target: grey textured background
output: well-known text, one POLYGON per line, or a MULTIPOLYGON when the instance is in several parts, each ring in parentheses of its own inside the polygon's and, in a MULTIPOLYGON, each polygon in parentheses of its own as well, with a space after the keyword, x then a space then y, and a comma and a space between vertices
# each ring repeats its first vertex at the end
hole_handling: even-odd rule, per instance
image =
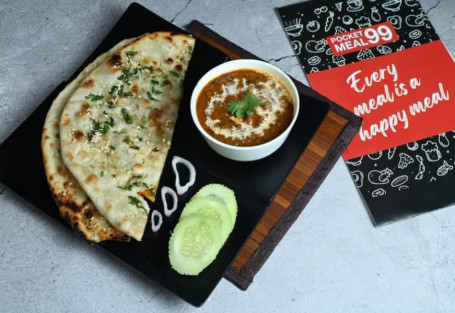
MULTIPOLYGON (((31 205, 0 184, 0 312, 319 312, 455 312, 455 206, 378 228, 374 228, 357 192, 344 163, 340 160, 307 207, 261 270, 248 290, 243 293, 226 280, 222 281, 202 308, 196 309, 122 265, 103 252, 88 245, 61 225, 43 215, 31 205)), ((55 87, 74 72, 108 32, 129 5, 127 1, 61 1, 0 0, 0 142, 7 138, 55 87)), ((297 1, 240 1, 179 0, 175 1, 139 1, 144 6, 177 25, 182 27, 196 18, 228 39, 281 68, 301 81, 306 81, 284 33, 274 9, 297 1)), ((421 0, 439 34, 451 52, 455 54, 455 0, 421 0)))

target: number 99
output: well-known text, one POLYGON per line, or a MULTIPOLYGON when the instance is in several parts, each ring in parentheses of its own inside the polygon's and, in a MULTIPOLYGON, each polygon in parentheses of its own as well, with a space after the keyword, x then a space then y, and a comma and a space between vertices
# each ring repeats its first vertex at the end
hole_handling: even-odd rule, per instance
POLYGON ((393 38, 393 34, 389 27, 384 25, 380 25, 377 30, 378 34, 382 37, 382 40, 387 41, 391 40, 393 38))
POLYGON ((391 40, 393 38, 393 34, 390 29, 390 28, 384 25, 382 25, 377 28, 377 30, 373 28, 369 28, 364 31, 364 35, 368 40, 371 44, 375 44, 379 42, 380 40, 387 41, 391 40))

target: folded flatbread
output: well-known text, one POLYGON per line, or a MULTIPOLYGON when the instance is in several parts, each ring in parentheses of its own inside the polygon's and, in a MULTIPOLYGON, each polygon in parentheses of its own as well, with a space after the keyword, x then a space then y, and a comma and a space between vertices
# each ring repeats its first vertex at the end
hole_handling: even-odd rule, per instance
POLYGON ((61 156, 60 143, 60 117, 68 99, 74 91, 90 72, 111 56, 113 52, 117 51, 135 39, 129 39, 121 42, 107 52, 99 56, 95 61, 90 64, 70 83, 64 88, 53 102, 49 110, 44 124, 41 143, 46 176, 54 199, 59 208, 60 215, 70 224, 73 229, 81 234, 89 241, 98 242, 106 240, 123 241, 129 241, 130 238, 112 226, 97 210, 93 203, 74 177, 68 170, 65 165, 61 156))
POLYGON ((68 99, 60 119, 60 140, 62 157, 66 166, 95 205, 97 209, 115 228, 137 240, 141 240, 147 221, 150 210, 144 196, 153 202, 167 154, 169 149, 183 91, 183 81, 194 45, 194 37, 166 32, 157 32, 139 37, 114 53, 86 76, 68 99))

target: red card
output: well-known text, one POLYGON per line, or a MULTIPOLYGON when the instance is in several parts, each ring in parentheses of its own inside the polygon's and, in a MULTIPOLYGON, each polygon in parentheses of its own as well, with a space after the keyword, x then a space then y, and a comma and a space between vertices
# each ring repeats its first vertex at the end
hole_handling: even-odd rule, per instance
POLYGON ((390 22, 386 22, 377 24, 348 32, 340 33, 326 38, 329 46, 334 55, 338 56, 382 45, 393 42, 399 39, 399 38, 394 28, 390 22))
POLYGON ((314 73, 308 75, 309 82, 313 88, 347 109, 362 117, 364 121, 361 129, 343 155, 347 160, 411 142, 455 129, 455 63, 442 42, 438 40, 426 44, 394 53, 314 73))

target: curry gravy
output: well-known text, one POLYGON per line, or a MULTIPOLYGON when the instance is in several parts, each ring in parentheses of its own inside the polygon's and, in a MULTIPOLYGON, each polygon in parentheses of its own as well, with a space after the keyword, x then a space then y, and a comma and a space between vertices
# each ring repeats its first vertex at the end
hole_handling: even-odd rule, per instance
POLYGON ((292 101, 288 91, 279 81, 270 75, 250 69, 243 69, 234 71, 218 76, 204 86, 197 99, 196 110, 199 121, 206 132, 219 141, 236 146, 252 146, 262 144, 271 140, 280 135, 289 125, 293 119, 294 109, 292 101), (241 101, 246 93, 253 93, 265 106, 255 106, 253 114, 245 118, 237 117, 227 112, 227 106, 230 101, 241 101))

